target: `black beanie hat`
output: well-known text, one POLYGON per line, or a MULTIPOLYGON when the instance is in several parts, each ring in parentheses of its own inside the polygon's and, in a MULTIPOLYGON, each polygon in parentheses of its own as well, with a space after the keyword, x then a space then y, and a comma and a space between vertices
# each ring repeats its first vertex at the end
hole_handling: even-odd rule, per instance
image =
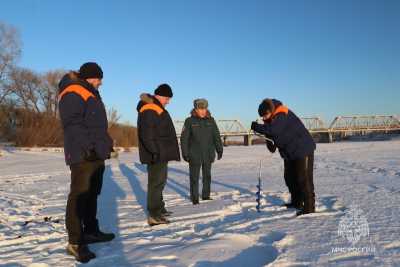
POLYGON ((79 73, 79 77, 82 79, 96 78, 101 79, 103 78, 103 72, 101 68, 97 63, 93 62, 87 62, 80 67, 79 73))
POLYGON ((269 111, 269 112, 273 112, 275 109, 275 107, 272 101, 273 100, 266 98, 268 99, 264 99, 259 106, 258 111, 259 116, 262 117, 269 111))
POLYGON ((157 87, 157 88, 154 92, 155 95, 164 96, 164 97, 168 97, 172 98, 173 97, 173 93, 171 87, 167 84, 162 84, 157 87))

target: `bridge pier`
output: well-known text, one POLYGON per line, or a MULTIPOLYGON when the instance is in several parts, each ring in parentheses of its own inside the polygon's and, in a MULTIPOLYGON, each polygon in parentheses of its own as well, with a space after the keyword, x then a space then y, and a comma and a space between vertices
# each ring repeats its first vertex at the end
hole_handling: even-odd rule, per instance
POLYGON ((312 136, 315 142, 320 143, 331 143, 335 140, 334 139, 333 133, 329 132, 325 132, 317 133, 313 132, 315 133, 311 133, 312 136))
POLYGON ((247 146, 251 146, 252 144, 252 135, 248 134, 249 135, 245 135, 244 138, 244 145, 247 146))

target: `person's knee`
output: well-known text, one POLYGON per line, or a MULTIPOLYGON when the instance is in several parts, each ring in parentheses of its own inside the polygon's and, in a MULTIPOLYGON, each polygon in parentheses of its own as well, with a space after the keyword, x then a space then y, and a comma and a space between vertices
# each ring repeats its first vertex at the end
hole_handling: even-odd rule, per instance
POLYGON ((70 194, 69 192, 69 197, 73 198, 77 198, 83 195, 86 195, 90 193, 90 184, 88 183, 83 183, 78 186, 75 186, 71 187, 70 194))
POLYGON ((78 216, 83 216, 84 214, 83 210, 86 208, 86 205, 90 198, 90 194, 87 192, 72 192, 74 193, 70 193, 68 199, 68 205, 71 205, 71 208, 75 210, 80 215, 78 216), (75 208, 72 207, 76 206, 75 207, 75 208))
POLYGON ((100 180, 98 181, 91 186, 89 191, 90 191, 91 194, 97 196, 101 194, 102 186, 102 180, 100 180))

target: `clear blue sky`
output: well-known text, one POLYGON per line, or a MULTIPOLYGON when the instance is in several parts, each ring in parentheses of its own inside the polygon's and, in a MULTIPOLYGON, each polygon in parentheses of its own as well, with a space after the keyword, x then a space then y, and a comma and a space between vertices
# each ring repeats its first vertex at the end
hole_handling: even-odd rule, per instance
POLYGON ((105 73, 104 85, 101 90, 107 107, 115 107, 123 116, 123 120, 136 124, 136 106, 140 92, 152 92, 158 84, 166 82, 172 85, 175 95, 169 109, 174 119, 184 119, 189 112, 194 98, 203 97, 209 99, 211 111, 216 118, 239 118, 247 124, 257 117, 257 108, 260 100, 266 97, 273 97, 281 100, 301 116, 319 115, 328 121, 335 115, 356 114, 400 114, 400 1, 393 0, 283 1, 194 0, 170 1, 95 1, 1 0, 0 20, 18 27, 23 43, 23 53, 20 64, 38 71, 57 69, 76 69, 85 61, 98 61, 105 73))

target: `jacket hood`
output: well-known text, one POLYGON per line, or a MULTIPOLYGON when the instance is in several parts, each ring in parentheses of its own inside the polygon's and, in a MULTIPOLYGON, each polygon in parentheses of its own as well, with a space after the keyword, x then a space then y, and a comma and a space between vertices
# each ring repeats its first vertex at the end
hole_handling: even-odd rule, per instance
POLYGON ((65 90, 68 86, 73 85, 80 85, 82 86, 91 92, 97 95, 99 95, 98 90, 97 90, 90 84, 86 81, 79 78, 79 73, 75 71, 71 71, 66 74, 63 77, 60 81, 58 87, 59 85, 59 93, 60 93, 65 90))
POLYGON ((279 113, 286 113, 288 112, 288 108, 282 104, 282 102, 278 100, 274 99, 266 99, 268 105, 269 105, 272 115, 269 119, 264 122, 269 123, 270 123, 274 120, 275 116, 279 113))
POLYGON ((274 99, 265 99, 264 101, 266 102, 269 108, 269 110, 271 113, 275 113, 274 112, 278 107, 282 105, 282 102, 278 100, 274 99))
MULTIPOLYGON (((190 113, 192 117, 200 118, 197 113, 195 109, 192 109, 191 113, 190 113)), ((207 113, 205 118, 210 119, 208 118, 212 118, 211 114, 209 110, 207 110, 207 113)))
POLYGON ((277 107, 282 105, 282 102, 276 99, 271 99, 272 103, 273 103, 275 108, 277 108, 277 107))
POLYGON ((140 100, 137 105, 137 112, 140 112, 140 110, 144 105, 149 104, 155 104, 159 106, 164 110, 165 110, 163 106, 161 104, 153 95, 146 93, 142 93, 140 96, 140 100))

